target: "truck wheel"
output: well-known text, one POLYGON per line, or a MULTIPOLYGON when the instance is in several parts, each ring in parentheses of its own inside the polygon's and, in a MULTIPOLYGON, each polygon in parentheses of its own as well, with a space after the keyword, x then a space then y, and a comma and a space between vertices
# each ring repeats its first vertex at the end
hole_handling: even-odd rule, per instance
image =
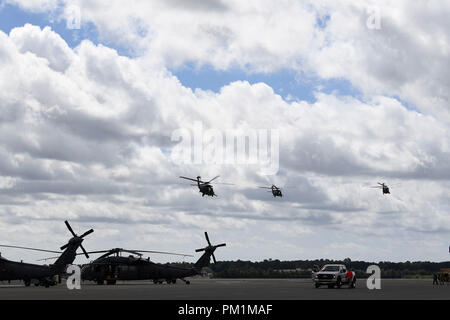
POLYGON ((341 279, 342 278, 338 277, 336 285, 337 288, 340 289, 342 284, 341 279))
POLYGON ((315 284, 315 288, 319 288, 320 286, 320 284, 316 283, 315 284))
POLYGON ((333 284, 329 284, 328 287, 330 289, 334 288, 334 285, 333 284))

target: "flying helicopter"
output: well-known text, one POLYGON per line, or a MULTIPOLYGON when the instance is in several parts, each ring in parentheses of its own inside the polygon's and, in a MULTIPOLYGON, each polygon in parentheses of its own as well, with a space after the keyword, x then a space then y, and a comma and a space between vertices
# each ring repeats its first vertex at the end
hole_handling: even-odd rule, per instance
MULTIPOLYGON (((200 176, 197 176, 197 179, 190 178, 182 176, 178 177, 180 178, 196 182, 198 184, 194 184, 191 186, 198 186, 200 194, 201 192, 203 198, 205 195, 210 196, 212 197, 217 196, 214 192, 213 187, 210 183, 221 176, 217 176, 210 180, 206 182, 202 181, 200 176)), ((224 183, 220 183, 218 184, 232 185, 234 184, 224 183)))
POLYGON ((22 280, 27 287, 31 285, 31 282, 36 280, 35 285, 38 286, 40 285, 48 287, 57 283, 53 280, 54 276, 65 274, 67 265, 72 264, 75 259, 77 249, 81 248, 85 256, 89 258, 88 254, 82 245, 85 237, 94 231, 92 228, 80 236, 75 234, 68 221, 64 221, 67 227, 73 236, 65 245, 60 248, 63 252, 25 247, 6 245, 0 245, 0 247, 14 248, 44 252, 58 253, 60 255, 53 265, 40 265, 11 261, 4 258, 0 257, 0 280, 3 281, 22 280))
POLYGON ((275 197, 283 197, 281 189, 274 185, 270 186, 272 187, 258 187, 264 189, 268 189, 272 190, 268 192, 272 192, 274 198, 275 197))
POLYGON ((168 264, 155 263, 142 257, 143 252, 170 254, 176 255, 191 256, 188 255, 154 251, 132 250, 118 248, 104 251, 89 252, 92 254, 97 253, 106 253, 90 263, 82 266, 82 279, 86 281, 94 281, 99 285, 103 285, 105 282, 110 285, 115 284, 117 280, 152 280, 156 284, 161 284, 164 280, 169 284, 175 284, 178 278, 187 284, 191 283, 184 278, 200 274, 202 269, 209 265, 211 256, 215 264, 217 262, 213 252, 219 247, 226 246, 225 243, 213 246, 210 242, 207 232, 204 233, 208 244, 205 248, 197 249, 196 252, 205 251, 192 268, 185 268, 168 264), (134 256, 124 257, 120 256, 120 252, 126 252, 136 255, 134 256))

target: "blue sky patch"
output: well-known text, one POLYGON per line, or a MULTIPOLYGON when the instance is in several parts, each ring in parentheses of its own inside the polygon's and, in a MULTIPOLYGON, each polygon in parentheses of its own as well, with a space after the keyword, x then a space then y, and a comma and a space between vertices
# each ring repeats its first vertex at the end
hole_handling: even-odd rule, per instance
MULTIPOLYGON (((68 28, 66 20, 62 18, 61 9, 54 12, 35 13, 23 10, 16 6, 8 4, 0 4, 0 30, 8 34, 13 28, 22 27, 27 23, 38 26, 42 29, 47 26, 51 27, 51 29, 61 36, 71 48, 74 48, 80 44, 82 40, 88 39, 96 45, 100 44, 98 31, 95 25, 90 22, 81 21, 81 29, 72 29, 68 28)), ((106 42, 104 45, 117 50, 120 55, 131 57, 133 53, 132 49, 119 46, 112 43, 106 42)))
POLYGON ((275 92, 287 100, 303 100, 313 104, 316 100, 315 93, 320 92, 339 95, 349 95, 354 97, 358 97, 362 94, 345 79, 334 79, 324 80, 304 73, 300 73, 292 70, 283 70, 273 73, 249 73, 240 69, 233 69, 226 71, 215 70, 209 66, 204 66, 200 68, 189 65, 184 66, 170 71, 180 80, 183 85, 193 90, 197 88, 205 90, 210 90, 217 93, 224 86, 235 81, 247 81, 252 84, 262 82, 272 87, 275 92))

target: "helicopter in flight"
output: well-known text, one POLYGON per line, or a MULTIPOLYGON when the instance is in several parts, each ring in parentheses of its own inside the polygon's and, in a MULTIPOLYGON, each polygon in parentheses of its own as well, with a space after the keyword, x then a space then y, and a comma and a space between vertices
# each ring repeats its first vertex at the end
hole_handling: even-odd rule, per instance
POLYGON ((283 195, 281 189, 274 185, 270 186, 272 187, 258 187, 264 189, 268 189, 272 190, 268 192, 272 192, 273 196, 273 197, 277 198, 275 197, 283 197, 283 195))
POLYGON ((24 280, 23 281, 26 287, 30 286, 32 281, 38 286, 41 285, 47 287, 51 285, 55 285, 54 277, 65 274, 67 265, 72 264, 75 259, 77 249, 81 248, 85 256, 89 258, 88 254, 82 245, 85 237, 94 231, 92 228, 80 236, 75 234, 68 221, 64 221, 66 225, 73 237, 65 245, 60 248, 63 252, 32 248, 6 245, 0 245, 0 247, 13 248, 45 252, 58 253, 60 255, 53 265, 40 265, 11 261, 0 256, 0 281, 24 280))
POLYGON ((206 248, 197 249, 196 252, 204 251, 204 253, 194 265, 192 268, 185 268, 168 264, 155 263, 142 257, 142 252, 170 254, 174 255, 191 256, 188 255, 154 251, 130 250, 118 248, 104 251, 89 252, 92 254, 97 253, 106 253, 101 256, 89 264, 83 265, 81 273, 82 280, 89 281, 94 281, 99 285, 103 285, 105 282, 110 285, 114 285, 117 280, 152 280, 156 284, 161 284, 165 280, 167 284, 175 284, 178 278, 187 284, 191 283, 184 278, 200 274, 202 269, 209 265, 211 256, 215 264, 217 262, 213 252, 219 247, 226 246, 225 243, 213 246, 210 242, 207 232, 204 233, 208 244, 206 248), (121 251, 133 254, 128 257, 124 257, 120 256, 121 251))
MULTIPOLYGON (((206 182, 202 181, 200 176, 197 176, 197 179, 190 178, 188 177, 181 176, 178 178, 180 178, 196 182, 198 184, 192 184, 192 186, 196 186, 199 188, 199 192, 202 193, 202 197, 206 196, 205 195, 213 197, 215 196, 217 197, 211 184, 211 182, 220 177, 221 176, 217 176, 210 180, 206 182)), ((220 183, 218 184, 232 185, 234 184, 224 183, 220 183)))
POLYGON ((386 194, 390 194, 390 191, 388 186, 384 183, 379 183, 378 181, 378 185, 380 186, 373 186, 370 188, 377 188, 382 189, 382 193, 383 195, 386 194))

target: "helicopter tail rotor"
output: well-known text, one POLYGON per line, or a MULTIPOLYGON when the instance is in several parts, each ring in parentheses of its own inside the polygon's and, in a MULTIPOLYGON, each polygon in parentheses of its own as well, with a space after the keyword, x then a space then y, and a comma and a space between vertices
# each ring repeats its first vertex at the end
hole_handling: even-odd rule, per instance
MULTIPOLYGON (((205 251, 204 257, 206 253, 207 255, 208 253, 211 257, 212 256, 214 263, 217 263, 217 261, 214 255, 214 252, 217 248, 226 246, 226 244, 224 243, 218 245, 214 245, 214 247, 211 243, 207 232, 204 233, 208 244, 208 246, 203 248, 197 249, 194 251, 199 252, 205 251)), ((209 261, 209 256, 208 259, 209 261)))

